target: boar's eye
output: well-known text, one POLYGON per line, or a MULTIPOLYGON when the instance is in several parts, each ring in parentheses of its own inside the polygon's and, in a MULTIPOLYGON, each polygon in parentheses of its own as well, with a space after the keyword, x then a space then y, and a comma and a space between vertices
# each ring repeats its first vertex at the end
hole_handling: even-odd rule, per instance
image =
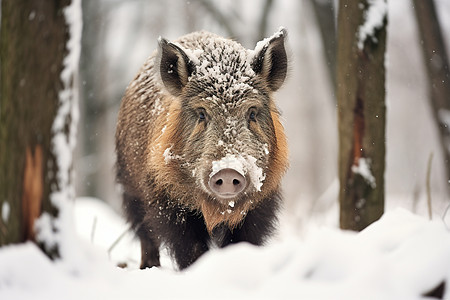
POLYGON ((206 119, 206 113, 205 109, 201 108, 199 109, 198 110, 198 116, 199 122, 207 120, 206 119))
POLYGON ((251 121, 256 121, 257 112, 256 108, 253 107, 249 109, 248 116, 248 120, 251 121))

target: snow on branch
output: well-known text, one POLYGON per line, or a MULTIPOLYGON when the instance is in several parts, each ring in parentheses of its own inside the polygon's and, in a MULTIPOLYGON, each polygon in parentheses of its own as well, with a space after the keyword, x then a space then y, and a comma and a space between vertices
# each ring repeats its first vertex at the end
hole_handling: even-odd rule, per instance
MULTIPOLYGON (((385 18, 387 17, 388 9, 387 4, 385 0, 368 0, 368 7, 365 12, 364 16, 364 23, 360 26, 357 34, 358 40, 357 45, 359 50, 363 50, 365 41, 370 37, 374 42, 378 42, 375 36, 375 31, 383 26, 385 18)), ((363 7, 360 8, 363 9, 363 7)))

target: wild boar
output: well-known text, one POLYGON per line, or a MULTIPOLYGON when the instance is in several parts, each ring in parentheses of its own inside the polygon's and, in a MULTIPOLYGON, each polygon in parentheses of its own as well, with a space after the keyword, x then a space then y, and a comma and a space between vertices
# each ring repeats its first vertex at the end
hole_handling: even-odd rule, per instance
POLYGON ((287 71, 287 57, 285 49, 286 29, 281 29, 271 37, 259 42, 254 50, 247 50, 237 42, 204 31, 188 34, 173 42, 160 38, 158 50, 151 55, 135 78, 128 87, 121 103, 116 131, 117 179, 123 188, 123 201, 125 213, 141 242, 142 254, 141 268, 160 266, 160 246, 166 246, 180 269, 188 267, 212 246, 221 247, 243 241, 260 246, 274 230, 277 222, 277 212, 281 205, 280 182, 287 168, 287 147, 285 135, 272 94, 280 88, 285 79, 287 71))

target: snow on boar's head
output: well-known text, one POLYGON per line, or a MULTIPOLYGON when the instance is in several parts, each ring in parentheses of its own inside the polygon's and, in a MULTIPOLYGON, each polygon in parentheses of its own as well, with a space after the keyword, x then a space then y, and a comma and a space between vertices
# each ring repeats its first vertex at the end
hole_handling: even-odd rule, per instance
POLYGON ((159 50, 155 65, 161 81, 172 98, 161 138, 157 141, 162 146, 164 161, 164 170, 154 162, 170 193, 176 194, 174 198, 202 212, 209 232, 218 224, 225 223, 231 228, 239 224, 246 214, 262 200, 279 190, 281 178, 287 168, 287 149, 285 136, 272 95, 284 82, 287 71, 287 58, 284 43, 286 31, 282 29, 271 37, 259 42, 254 50, 247 50, 238 43, 206 32, 199 32, 188 35, 174 43, 159 38, 159 50))

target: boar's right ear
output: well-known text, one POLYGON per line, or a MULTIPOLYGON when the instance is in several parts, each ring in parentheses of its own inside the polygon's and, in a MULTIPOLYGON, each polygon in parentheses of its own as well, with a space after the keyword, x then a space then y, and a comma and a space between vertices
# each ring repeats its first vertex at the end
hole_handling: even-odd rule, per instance
POLYGON ((252 62, 252 67, 255 73, 263 77, 271 91, 275 91, 279 89, 285 80, 287 72, 287 56, 285 48, 285 38, 287 35, 287 30, 283 28, 271 37, 257 43, 255 50, 255 56, 252 62))
POLYGON ((169 42, 165 39, 160 37, 158 40, 159 45, 159 49, 157 58, 159 63, 159 70, 161 79, 167 89, 172 95, 176 96, 180 95, 183 88, 188 81, 188 77, 192 74, 195 66, 182 49, 178 46, 169 42))

